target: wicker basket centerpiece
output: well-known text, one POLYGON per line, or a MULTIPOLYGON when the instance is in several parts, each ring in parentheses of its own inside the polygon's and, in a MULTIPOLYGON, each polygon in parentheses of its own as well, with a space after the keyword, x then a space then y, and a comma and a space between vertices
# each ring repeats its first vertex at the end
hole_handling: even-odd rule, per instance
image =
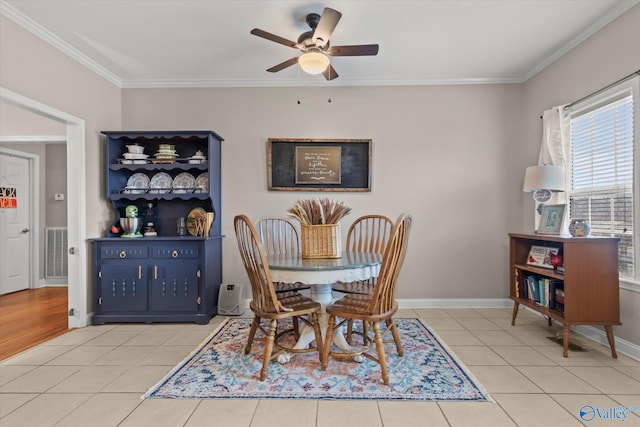
POLYGON ((321 199, 299 200, 291 207, 286 211, 292 216, 299 220, 301 225, 301 252, 302 258, 341 258, 341 231, 339 221, 352 210, 341 202, 325 198, 321 199))

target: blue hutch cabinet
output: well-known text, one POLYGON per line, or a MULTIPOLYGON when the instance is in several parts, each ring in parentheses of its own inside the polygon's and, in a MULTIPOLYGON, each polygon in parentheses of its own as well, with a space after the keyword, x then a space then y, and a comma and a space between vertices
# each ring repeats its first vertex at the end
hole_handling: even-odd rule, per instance
POLYGON ((194 322, 205 324, 216 314, 218 291, 222 278, 221 191, 221 143, 224 139, 213 131, 105 131, 105 163, 106 195, 116 211, 117 218, 125 216, 125 207, 135 205, 145 222, 153 222, 157 237, 122 237, 117 233, 108 232, 109 237, 91 239, 92 260, 93 324, 112 322, 194 322), (214 212, 214 218, 207 235, 189 224, 191 212, 214 212), (126 159, 127 145, 139 145, 148 158, 134 160, 126 159), (187 218, 187 235, 179 235, 176 224, 179 217, 187 218), (168 145, 175 149, 175 155, 162 156, 168 145))

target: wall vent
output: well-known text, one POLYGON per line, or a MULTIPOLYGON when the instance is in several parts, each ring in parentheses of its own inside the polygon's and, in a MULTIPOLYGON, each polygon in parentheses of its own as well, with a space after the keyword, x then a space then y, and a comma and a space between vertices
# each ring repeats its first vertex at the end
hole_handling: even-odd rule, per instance
POLYGON ((67 228, 57 227, 47 227, 45 237, 45 256, 46 260, 45 271, 45 279, 51 279, 68 278, 68 256, 67 249, 68 243, 67 232, 67 228))

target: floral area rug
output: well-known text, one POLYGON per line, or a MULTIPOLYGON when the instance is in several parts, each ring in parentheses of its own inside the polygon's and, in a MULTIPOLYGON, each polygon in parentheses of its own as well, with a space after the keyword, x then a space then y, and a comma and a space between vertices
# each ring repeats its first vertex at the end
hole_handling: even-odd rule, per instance
POLYGON ((270 363, 268 376, 265 381, 259 381, 259 373, 262 363, 263 340, 255 340, 248 356, 243 354, 252 319, 244 318, 233 318, 224 322, 185 360, 146 393, 143 398, 253 398, 300 399, 389 400, 444 401, 491 401, 490 397, 446 347, 420 319, 395 319, 405 354, 400 358, 393 343, 387 344, 387 365, 390 377, 389 385, 383 384, 379 365, 368 359, 361 363, 348 359, 331 358, 326 371, 321 371, 318 352, 295 354, 289 363, 281 364, 274 360, 270 363))

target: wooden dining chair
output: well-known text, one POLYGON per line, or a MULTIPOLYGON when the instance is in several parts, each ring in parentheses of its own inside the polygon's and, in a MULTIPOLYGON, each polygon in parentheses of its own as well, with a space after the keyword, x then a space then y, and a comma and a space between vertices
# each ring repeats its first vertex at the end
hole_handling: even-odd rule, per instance
POLYGON ((283 351, 298 353, 319 351, 320 356, 323 342, 318 319, 318 314, 321 310, 320 304, 296 292, 290 292, 285 295, 278 297, 273 284, 263 248, 256 230, 254 226, 247 216, 239 215, 234 218, 234 227, 241 257, 251 284, 252 296, 250 307, 254 316, 244 353, 249 353, 258 329, 266 335, 263 364, 260 373, 260 380, 264 381, 267 377, 270 360, 283 351), (277 326, 280 319, 294 319, 305 323, 313 328, 316 340, 316 348, 297 349, 283 346, 280 339, 291 333, 296 333, 293 327, 284 330, 276 335, 277 326), (268 328, 263 327, 260 322, 264 319, 269 321, 268 328), (277 352, 273 353, 274 345, 279 348, 277 352))
MULTIPOLYGON (((263 218, 255 222, 255 227, 266 255, 293 255, 298 256, 300 252, 298 233, 293 223, 288 220, 281 218, 263 218)), ((299 282, 295 283, 274 282, 275 292, 279 293, 309 289, 310 286, 299 282)))
MULTIPOLYGON (((346 245, 346 251, 361 251, 382 254, 384 253, 393 224, 391 219, 383 215, 371 214, 373 215, 365 215, 355 219, 347 231, 346 245)), ((368 295, 372 294, 376 283, 376 276, 366 280, 362 280, 350 282, 336 282, 332 287, 333 291, 349 294, 361 294, 368 295)), ((348 323, 346 338, 348 343, 351 341, 354 322, 352 318, 348 323)), ((368 331, 366 322, 363 322, 363 330, 366 335, 368 331)))
POLYGON ((401 214, 394 225, 383 258, 378 278, 373 293, 369 295, 361 294, 349 294, 326 307, 326 311, 329 317, 324 346, 321 359, 321 369, 326 370, 329 357, 352 357, 360 354, 380 364, 383 382, 388 385, 389 381, 384 344, 384 335, 390 331, 398 353, 402 358, 403 350, 398 332, 393 317, 398 308, 395 296, 396 283, 405 257, 408 243, 408 238, 412 220, 409 214, 401 214), (364 333, 360 333, 363 339, 363 346, 354 347, 352 351, 334 351, 331 346, 334 331, 351 319, 360 320, 367 323, 373 329, 374 335, 373 339, 364 333), (369 351, 375 344, 377 355, 370 354, 369 351), (380 326, 383 321, 386 326, 383 333, 380 326))
MULTIPOLYGON (((388 217, 381 215, 366 215, 358 218, 351 224, 347 232, 345 250, 383 254, 394 222, 388 217)), ((351 282, 337 282, 332 286, 332 290, 344 293, 353 294, 371 294, 375 286, 375 277, 368 280, 351 282)))

